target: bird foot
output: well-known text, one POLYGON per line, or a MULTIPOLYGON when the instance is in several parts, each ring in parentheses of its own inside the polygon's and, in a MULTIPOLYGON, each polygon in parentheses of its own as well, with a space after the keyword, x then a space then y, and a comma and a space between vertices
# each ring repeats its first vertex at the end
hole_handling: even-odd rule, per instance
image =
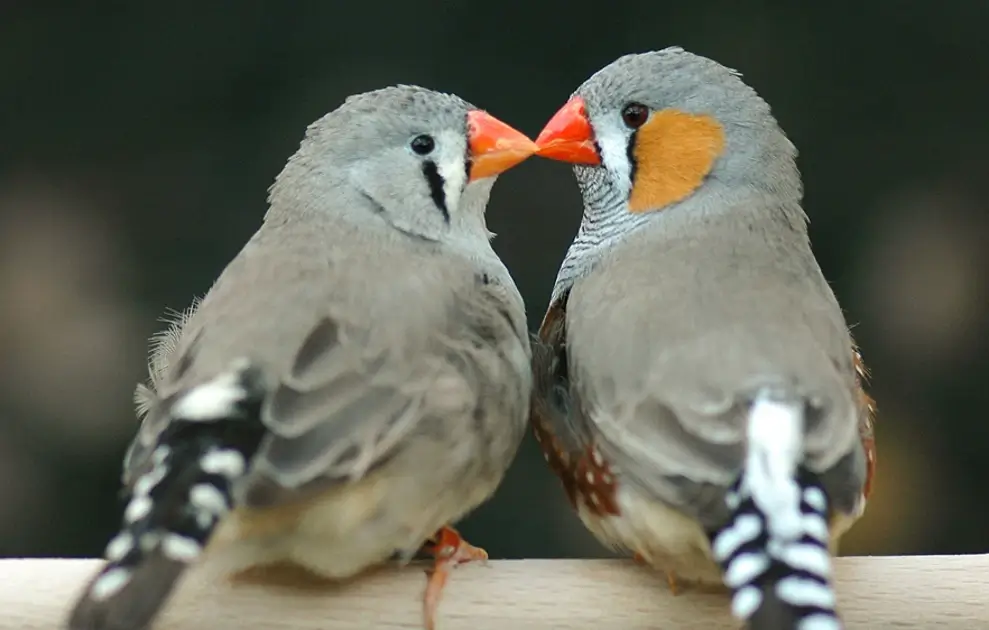
POLYGON ((666 574, 669 589, 672 595, 676 596, 680 594, 679 586, 677 581, 677 577, 675 573, 671 571, 667 571, 666 574))
POLYGON ((424 617, 426 630, 434 630, 436 612, 441 595, 451 571, 458 565, 472 561, 485 561, 489 558, 487 552, 483 549, 469 544, 452 528, 443 526, 432 538, 431 542, 423 548, 435 557, 435 563, 428 581, 424 598, 424 617))
MULTIPOLYGON (((680 590, 676 574, 674 571, 665 571, 669 589, 672 595, 676 596, 680 594, 680 590)), ((634 562, 641 565, 648 565, 650 564, 642 554, 638 552, 634 552, 633 557, 634 562)))

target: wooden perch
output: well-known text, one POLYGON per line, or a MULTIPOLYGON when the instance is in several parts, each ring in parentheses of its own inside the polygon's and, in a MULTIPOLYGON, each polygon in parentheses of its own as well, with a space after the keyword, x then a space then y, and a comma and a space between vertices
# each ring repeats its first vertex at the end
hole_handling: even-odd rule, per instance
MULTIPOLYGON (((462 566, 454 572, 440 604, 438 630, 518 630, 542 628, 558 630, 705 630, 736 629, 727 613, 727 596, 690 590, 673 597, 661 575, 623 560, 521 560, 462 566)), ((422 564, 400 569, 384 568, 345 585, 285 585, 286 577, 239 583, 209 581, 203 574, 191 572, 172 599, 155 630, 308 630, 421 629, 421 595, 426 584, 422 564)), ((989 555, 971 556, 859 557, 838 559, 836 567, 840 606, 850 629, 939 630, 989 628, 989 555)), ((59 630, 69 606, 99 563, 91 560, 0 559, 0 630, 59 630)))

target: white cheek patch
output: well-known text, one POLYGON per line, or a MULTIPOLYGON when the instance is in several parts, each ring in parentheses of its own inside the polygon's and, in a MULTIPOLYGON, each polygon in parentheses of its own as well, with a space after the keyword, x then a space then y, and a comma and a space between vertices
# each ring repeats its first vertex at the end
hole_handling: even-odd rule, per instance
POLYGON ((436 151, 432 157, 437 166, 437 170, 444 183, 444 195, 448 212, 452 216, 456 213, 462 193, 467 182, 467 169, 465 163, 467 152, 465 141, 462 135, 451 130, 444 130, 435 135, 436 151))
POLYGON ((631 191, 631 164, 628 157, 628 150, 629 134, 624 126, 609 117, 605 117, 591 122, 596 132, 596 138, 601 154, 602 164, 612 176, 614 182, 624 198, 629 196, 631 191))

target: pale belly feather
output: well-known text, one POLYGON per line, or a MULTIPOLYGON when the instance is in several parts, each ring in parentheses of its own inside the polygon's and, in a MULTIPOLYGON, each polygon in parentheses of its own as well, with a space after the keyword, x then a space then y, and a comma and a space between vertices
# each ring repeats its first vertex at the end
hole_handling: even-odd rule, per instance
POLYGON ((205 558, 215 571, 225 574, 235 574, 256 566, 285 562, 294 563, 324 577, 338 579, 350 577, 374 565, 382 563, 398 552, 410 557, 440 528, 456 521, 489 497, 497 484, 483 482, 443 488, 431 493, 424 490, 433 485, 407 476, 397 477, 384 469, 358 482, 327 491, 302 504, 257 512, 238 510, 225 519, 213 536, 205 558))
MULTIPOLYGON (((597 515, 581 500, 577 512, 585 526, 603 543, 613 548, 637 553, 652 567, 674 575, 677 580, 721 588, 722 583, 721 570, 712 558, 709 540, 699 524, 682 513, 657 500, 646 498, 625 486, 620 488, 617 497, 619 515, 597 515)), ((834 514, 830 524, 831 538, 829 548, 836 554, 840 538, 862 514, 865 503, 864 496, 854 514, 834 514)))

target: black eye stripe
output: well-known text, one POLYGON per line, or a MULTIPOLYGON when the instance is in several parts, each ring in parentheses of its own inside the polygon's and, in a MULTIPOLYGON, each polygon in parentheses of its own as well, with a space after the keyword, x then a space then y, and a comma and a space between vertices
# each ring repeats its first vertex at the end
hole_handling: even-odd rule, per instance
POLYGON ((635 146, 637 139, 638 130, 634 130, 629 137, 626 152, 629 163, 629 177, 630 187, 634 186, 637 169, 637 161, 635 155, 635 146))
POLYGON ((443 178, 440 174, 436 165, 432 160, 424 160, 422 168, 423 173, 430 189, 430 194, 433 201, 443 216, 445 223, 449 224, 450 218, 447 206, 444 186, 445 182, 443 178))
POLYGON ((466 122, 465 131, 466 139, 464 156, 465 174, 466 176, 461 191, 462 193, 470 181, 470 177, 473 163, 470 145, 471 125, 469 119, 466 122))

